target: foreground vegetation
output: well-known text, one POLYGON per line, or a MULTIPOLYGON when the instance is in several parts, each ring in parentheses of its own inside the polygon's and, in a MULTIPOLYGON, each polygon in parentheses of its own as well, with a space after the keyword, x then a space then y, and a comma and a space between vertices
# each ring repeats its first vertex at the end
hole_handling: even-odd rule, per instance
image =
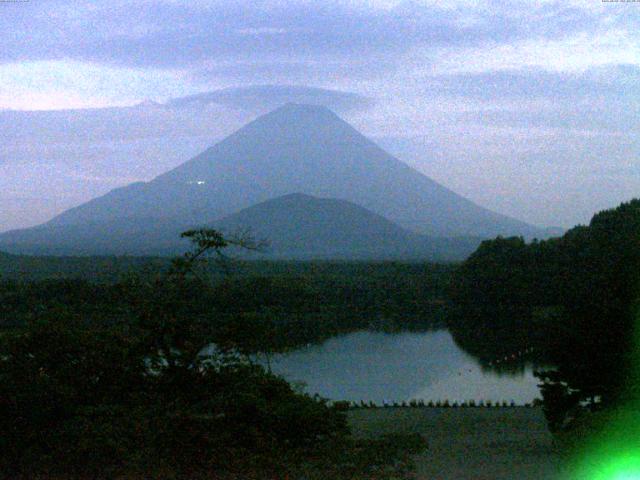
POLYGON ((215 321, 216 310, 203 308, 217 290, 196 275, 198 258, 209 251, 220 252, 229 243, 214 231, 197 231, 186 234, 194 241, 194 251, 175 261, 166 273, 151 279, 116 284, 106 288, 84 283, 50 283, 4 287, 3 319, 10 322, 12 313, 31 303, 24 316, 0 336, 0 470, 10 478, 219 478, 223 479, 278 478, 356 478, 395 478, 409 467, 410 455, 424 449, 424 441, 417 435, 396 435, 361 441, 350 436, 344 411, 324 400, 295 391, 286 381, 265 371, 244 353, 249 349, 262 347, 262 331, 246 327, 240 334, 215 321))
MULTIPOLYGON (((453 267, 448 265, 399 263, 293 262, 242 262, 224 263, 224 268, 214 262, 207 265, 199 265, 186 281, 191 285, 184 297, 175 298, 186 314, 204 317, 227 338, 232 335, 243 344, 245 354, 255 350, 280 351, 323 340, 334 335, 366 328, 379 330, 422 329, 436 328, 444 325, 447 307, 445 300, 446 286, 453 267), (260 331, 260 343, 252 345, 250 341, 255 331, 260 331)), ((134 306, 153 295, 154 282, 168 273, 170 263, 155 258, 131 264, 131 259, 113 259, 107 265, 105 259, 87 258, 59 259, 70 267, 78 266, 81 272, 88 272, 91 262, 105 266, 105 275, 89 274, 75 278, 47 278, 46 273, 53 274, 56 259, 19 257, 10 269, 7 263, 3 272, 5 280, 0 282, 0 326, 6 328, 19 327, 40 316, 61 311, 99 323, 114 323, 137 314, 134 306), (21 280, 16 277, 17 264, 26 260, 40 265, 33 275, 21 280)))

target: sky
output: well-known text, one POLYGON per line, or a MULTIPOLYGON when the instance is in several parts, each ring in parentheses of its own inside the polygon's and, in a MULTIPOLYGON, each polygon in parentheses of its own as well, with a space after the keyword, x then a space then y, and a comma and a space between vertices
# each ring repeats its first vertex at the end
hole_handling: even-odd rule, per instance
MULTIPOLYGON (((0 201, 17 209, 4 229, 40 221, 59 210, 133 180, 144 180, 183 159, 273 104, 274 98, 286 100, 288 88, 316 88, 308 96, 328 101, 348 121, 403 160, 448 187, 482 205, 540 226, 583 224, 596 211, 640 195, 640 3, 593 0, 490 1, 474 0, 212 0, 112 0, 108 2, 34 0, 0 2, 0 115, 0 140, 0 168, 5 164, 4 183, 0 177, 0 201), (46 181, 26 179, 53 149, 74 150, 74 140, 16 132, 8 112, 123 107, 150 101, 165 103, 175 98, 223 89, 231 93, 220 103, 227 110, 211 112, 225 119, 226 129, 205 121, 208 129, 181 139, 198 138, 191 147, 175 152, 171 160, 151 167, 148 149, 139 150, 136 159, 120 164, 116 176, 95 166, 97 159, 78 152, 73 175, 91 177, 91 189, 61 178, 59 189, 50 189, 46 181), (248 94, 242 87, 271 85, 248 94), (24 197, 37 201, 33 207, 19 200, 24 197), (253 110, 246 103, 260 104, 253 110), (38 156, 25 160, 35 150, 38 156)), ((183 125, 185 118, 172 116, 165 125, 183 125)), ((62 169, 51 160, 47 165, 52 176, 62 169)), ((99 162, 109 162, 108 153, 102 153, 99 162)), ((157 138, 167 130, 153 127, 157 138)), ((122 149, 112 156, 121 160, 122 149)), ((196 114, 191 123, 202 123, 196 114)))

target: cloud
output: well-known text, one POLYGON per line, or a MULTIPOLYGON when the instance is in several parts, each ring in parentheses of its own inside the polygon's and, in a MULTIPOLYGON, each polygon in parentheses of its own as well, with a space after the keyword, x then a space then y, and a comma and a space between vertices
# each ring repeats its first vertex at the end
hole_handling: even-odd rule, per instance
POLYGON ((611 98, 640 98, 640 66, 632 65, 617 65, 604 67, 592 68, 583 72, 552 72, 538 68, 493 71, 478 73, 458 73, 431 77, 429 91, 436 91, 449 94, 468 96, 485 100, 492 100, 527 97, 528 98, 549 98, 555 101, 563 99, 570 101, 587 98, 591 99, 604 96, 611 98))
POLYGON ((280 85, 255 86, 230 88, 183 97, 170 100, 167 105, 171 107, 191 107, 212 104, 224 105, 254 111, 269 110, 290 102, 323 105, 339 112, 362 110, 372 106, 373 100, 355 93, 302 86, 280 85))
POLYGON ((48 108, 64 106, 65 91, 70 99, 67 104, 91 106, 128 103, 148 96, 158 100, 209 90, 248 85, 295 84, 354 91, 370 96, 378 89, 390 93, 418 84, 422 79, 441 74, 473 74, 503 70, 538 68, 554 71, 585 71, 594 66, 621 63, 640 65, 640 41, 634 33, 640 29, 640 16, 629 15, 629 8, 590 1, 556 0, 514 2, 503 0, 322 0, 191 1, 113 0, 109 2, 44 0, 17 4, 0 4, 0 34, 4 44, 0 52, 0 77, 9 93, 0 91, 0 104, 18 108, 27 103, 45 103, 44 94, 53 99, 48 108), (24 82, 22 72, 30 65, 29 81, 24 82), (51 77, 57 73, 46 86, 44 76, 51 77))
POLYGON ((284 34, 288 32, 288 30, 284 28, 266 27, 254 27, 252 28, 242 28, 237 30, 237 33, 244 35, 260 36, 265 35, 273 35, 284 34))
POLYGON ((623 23, 611 10, 607 15, 563 2, 442 2, 266 1, 189 2, 113 1, 102 4, 84 1, 68 2, 49 0, 5 8, 0 13, 0 28, 5 46, 0 53, 0 62, 72 59, 133 67, 190 68, 205 62, 235 59, 279 59, 304 58, 310 55, 354 56, 404 53, 415 47, 478 47, 487 43, 503 44, 530 38, 556 39, 574 32, 595 31, 605 20, 615 25, 623 23))
POLYGON ((149 69, 137 69, 69 60, 59 61, 30 61, 13 64, 0 65, 0 105, 9 105, 14 109, 64 109, 72 105, 77 108, 131 105, 139 100, 141 92, 153 92, 153 98, 160 100, 190 93, 194 88, 182 80, 182 75, 178 72, 149 69))
POLYGON ((559 72, 581 72, 594 67, 621 64, 640 65, 640 41, 635 32, 624 28, 613 29, 609 28, 603 31, 582 31, 556 38, 543 38, 535 37, 518 40, 512 43, 490 43, 478 47, 466 48, 455 51, 448 49, 441 52, 437 61, 437 70, 443 73, 477 73, 489 71, 508 70, 527 68, 539 68, 559 72))
POLYGON ((551 72, 539 69, 488 72, 484 73, 431 76, 425 95, 467 98, 476 103, 476 108, 460 114, 457 121, 500 127, 562 129, 579 134, 598 134, 609 135, 617 132, 624 133, 640 128, 640 67, 632 64, 592 68, 584 72, 551 72))

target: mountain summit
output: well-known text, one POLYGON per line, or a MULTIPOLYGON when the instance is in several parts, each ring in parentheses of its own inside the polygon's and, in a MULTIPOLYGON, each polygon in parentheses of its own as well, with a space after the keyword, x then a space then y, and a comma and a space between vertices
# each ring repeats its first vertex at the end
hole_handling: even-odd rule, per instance
MULTIPOLYGON (((506 235, 542 236, 541 230, 514 219, 486 210, 437 183, 387 153, 327 108, 314 105, 287 104, 254 120, 222 141, 187 162, 147 183, 139 182, 116 190, 63 213, 36 230, 42 235, 52 228, 61 233, 66 227, 96 225, 135 225, 137 233, 147 223, 155 225, 198 225, 207 224, 258 203, 295 192, 321 197, 349 201, 380 215, 410 231, 437 237, 458 236, 491 237, 499 234, 506 235)), ((18 241, 14 231, 12 239, 18 241)))

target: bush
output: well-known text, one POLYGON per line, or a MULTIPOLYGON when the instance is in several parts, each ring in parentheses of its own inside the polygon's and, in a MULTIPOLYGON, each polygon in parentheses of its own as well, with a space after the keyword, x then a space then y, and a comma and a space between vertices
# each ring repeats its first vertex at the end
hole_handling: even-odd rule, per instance
POLYGON ((299 448, 309 448, 329 438, 337 438, 347 433, 345 414, 328 406, 325 401, 295 392, 288 383, 256 366, 233 359, 217 358, 216 364, 196 363, 197 367, 172 365, 152 372, 144 354, 149 336, 119 327, 88 327, 73 319, 60 318, 56 321, 40 321, 17 333, 3 336, 0 349, 0 427, 3 432, 0 442, 0 459, 4 471, 37 473, 46 472, 95 476, 101 473, 164 467, 165 463, 179 470, 224 470, 241 468, 249 457, 253 468, 282 469, 279 452, 299 448))

